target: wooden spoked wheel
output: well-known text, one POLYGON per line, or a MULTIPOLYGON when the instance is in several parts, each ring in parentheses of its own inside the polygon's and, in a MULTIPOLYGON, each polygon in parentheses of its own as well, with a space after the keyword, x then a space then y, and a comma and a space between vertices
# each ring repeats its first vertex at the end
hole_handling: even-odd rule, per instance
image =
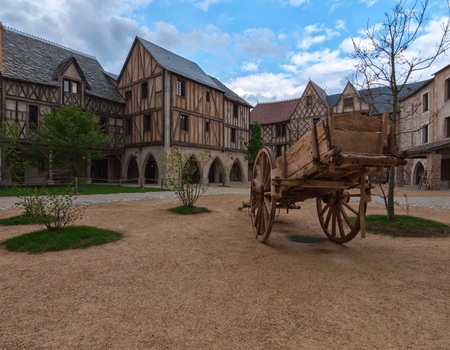
POLYGON ((251 216, 253 229, 257 240, 264 243, 270 235, 274 221, 276 206, 276 200, 271 197, 271 172, 274 167, 274 158, 270 149, 264 147, 258 153, 254 163, 251 186, 251 216))
POLYGON ((316 199, 317 206, 317 210, 319 221, 323 230, 330 240, 337 243, 346 243, 353 239, 358 233, 361 227, 361 215, 365 215, 367 203, 362 203, 363 211, 361 214, 361 205, 360 200, 354 201, 350 201, 350 197, 361 198, 360 194, 352 195, 347 191, 340 190, 316 199))

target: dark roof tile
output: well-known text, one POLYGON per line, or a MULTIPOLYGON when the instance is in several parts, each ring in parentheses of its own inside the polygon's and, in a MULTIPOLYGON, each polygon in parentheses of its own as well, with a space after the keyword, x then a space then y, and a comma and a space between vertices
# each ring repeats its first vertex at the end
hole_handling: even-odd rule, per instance
POLYGON ((60 86, 57 80, 59 70, 66 63, 73 59, 77 62, 87 82, 89 88, 86 92, 91 95, 117 102, 124 103, 124 100, 109 79, 98 61, 93 57, 27 34, 19 32, 11 28, 7 28, 3 35, 3 68, 2 75, 7 78, 54 86, 60 86))

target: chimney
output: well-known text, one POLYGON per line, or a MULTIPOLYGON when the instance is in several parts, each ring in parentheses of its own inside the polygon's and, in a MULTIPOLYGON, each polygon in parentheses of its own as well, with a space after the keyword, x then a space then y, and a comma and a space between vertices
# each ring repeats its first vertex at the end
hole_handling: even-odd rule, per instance
POLYGON ((3 32, 6 31, 6 30, 2 24, 2 22, 0 22, 0 72, 2 72, 2 57, 3 39, 3 32))

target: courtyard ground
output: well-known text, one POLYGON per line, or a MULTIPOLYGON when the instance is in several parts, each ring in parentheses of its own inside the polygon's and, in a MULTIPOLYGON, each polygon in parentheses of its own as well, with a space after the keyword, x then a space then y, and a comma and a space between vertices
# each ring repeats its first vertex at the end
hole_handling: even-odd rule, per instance
MULTIPOLYGON (((316 244, 293 243, 288 236, 295 235, 325 237, 318 223, 314 200, 303 202, 301 210, 279 213, 267 245, 255 241, 247 212, 236 209, 248 196, 245 186, 228 188, 228 194, 221 194, 221 188, 211 189, 211 194, 200 198, 198 205, 210 208, 212 213, 183 217, 166 210, 180 203, 168 193, 159 198, 115 198, 113 202, 99 198, 87 210, 81 224, 116 230, 124 234, 124 238, 117 242, 87 249, 33 255, 9 252, 0 247, 0 349, 327 349, 447 349, 450 342, 450 238, 394 238, 367 233, 365 240, 358 237, 343 246, 326 240, 316 244)), ((406 189, 411 214, 450 224, 450 209, 450 195, 449 191, 415 191, 406 189), (419 198, 429 198, 434 207, 415 206, 419 198)), ((0 241, 39 228, 35 226, 0 227, 0 241)), ((369 204, 368 214, 385 212, 380 204, 369 204)), ((0 218, 20 214, 18 209, 0 211, 0 218)))

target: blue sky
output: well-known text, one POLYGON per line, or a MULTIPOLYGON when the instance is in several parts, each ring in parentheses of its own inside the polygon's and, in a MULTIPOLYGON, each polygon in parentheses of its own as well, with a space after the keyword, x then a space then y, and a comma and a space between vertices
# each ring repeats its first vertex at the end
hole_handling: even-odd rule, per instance
MULTIPOLYGON (((5 25, 53 41, 96 57, 106 70, 119 73, 135 36, 140 36, 197 63, 205 72, 216 77, 253 105, 259 102, 288 99, 299 97, 310 78, 330 94, 341 92, 348 80, 352 81, 355 70, 355 62, 350 59, 349 54, 352 50, 351 38, 357 39, 368 25, 376 25, 383 20, 385 12, 390 12, 395 2, 386 0, 50 0, 3 0, 0 9, 0 20, 5 25)), ((414 49, 418 53, 427 51, 440 34, 440 25, 449 18, 445 0, 429 0, 429 22, 423 29, 423 36, 414 49)), ((432 73, 450 63, 450 56, 443 56, 429 69, 414 77, 416 81, 430 78, 432 73)))

